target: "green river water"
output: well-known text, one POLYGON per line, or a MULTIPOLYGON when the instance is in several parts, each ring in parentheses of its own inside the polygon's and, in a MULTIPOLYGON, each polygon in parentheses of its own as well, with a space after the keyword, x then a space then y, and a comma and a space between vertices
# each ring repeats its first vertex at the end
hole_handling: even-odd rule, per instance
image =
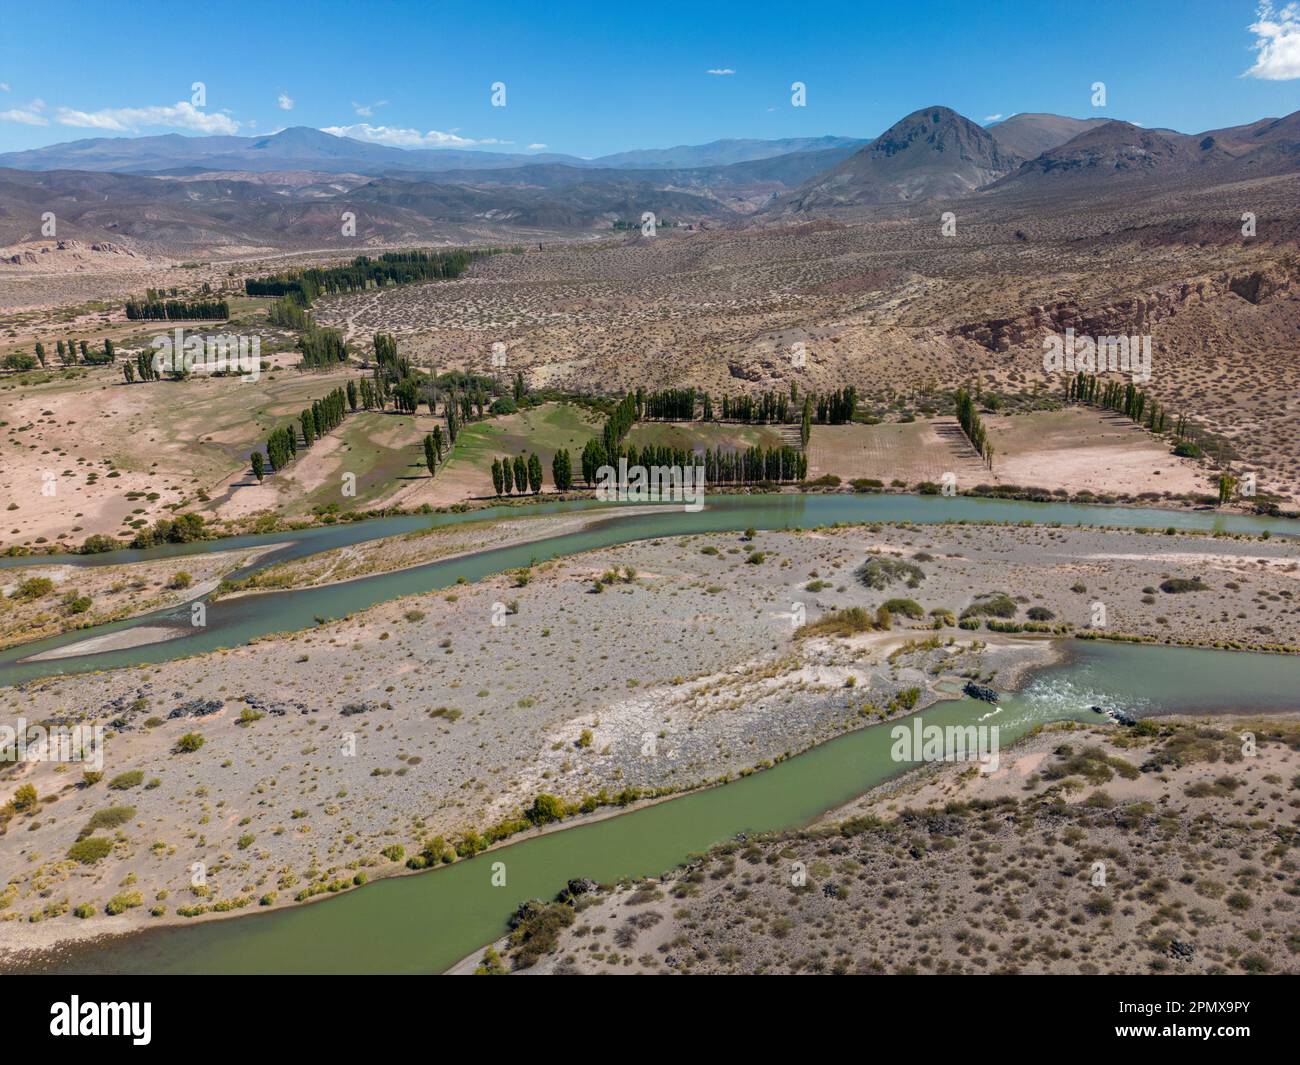
MULTIPOLYGON (((73 632, 0 651, 0 687, 50 675, 155 663, 235 645, 269 633, 310 628, 324 618, 337 618, 400 596, 422 593, 539 561, 640 539, 753 528, 765 530, 872 521, 931 523, 957 521, 1122 526, 1283 535, 1300 535, 1300 522, 1222 514, 943 497, 775 494, 718 496, 700 512, 684 512, 680 506, 646 505, 643 512, 609 519, 588 529, 516 546, 494 549, 337 585, 239 597, 209 603, 205 628, 191 628, 189 603, 136 618, 73 632), (164 625, 183 634, 179 638, 133 648, 34 662, 24 661, 37 653, 142 625, 164 625)), ((238 572, 238 576, 275 561, 420 528, 504 517, 596 510, 611 505, 581 501, 540 505, 536 510, 504 507, 464 514, 405 516, 300 531, 97 556, 58 556, 57 561, 100 560, 135 561, 145 557, 174 557, 241 546, 281 545, 272 555, 238 572)), ((31 558, 4 561, 33 565, 31 558)))
MULTIPOLYGON (((570 878, 584 876, 601 881, 659 873, 736 834, 795 828, 910 767, 890 758, 894 722, 854 731, 752 776, 612 817, 526 837, 468 860, 428 872, 387 879, 305 906, 182 927, 161 928, 70 948, 39 962, 39 969, 70 972, 344 974, 440 972, 504 932, 508 915, 527 898, 551 898, 570 878), (494 863, 504 863, 505 886, 492 886, 494 863)), ((961 697, 920 711, 923 724, 998 724, 1003 748, 1038 723, 1068 718, 1101 721, 1088 707, 1100 702, 1125 705, 1139 713, 1296 709, 1300 666, 1289 657, 1136 645, 1075 643, 1071 662, 1043 671, 1021 692, 994 706, 961 697)))

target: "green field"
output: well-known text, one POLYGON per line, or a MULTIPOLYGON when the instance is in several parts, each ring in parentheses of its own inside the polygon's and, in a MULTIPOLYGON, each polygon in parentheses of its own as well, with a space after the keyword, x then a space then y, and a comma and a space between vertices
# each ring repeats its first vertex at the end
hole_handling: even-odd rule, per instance
POLYGON ((330 456, 330 468, 323 483, 303 495, 290 509, 295 513, 333 504, 344 510, 362 510, 388 496, 408 479, 428 479, 428 473, 414 416, 391 412, 361 411, 348 417, 330 436, 338 440, 338 449, 330 456), (356 474, 356 496, 343 499, 340 494, 341 475, 345 472, 356 474))
POLYGON ((753 446, 772 447, 791 442, 783 436, 776 427, 759 425, 725 424, 706 422, 640 422, 633 427, 628 436, 628 443, 640 448, 650 445, 697 451, 719 448, 726 450, 744 450, 753 446))
POLYGON ((538 407, 464 426, 459 433, 453 454, 445 466, 449 474, 472 472, 476 475, 489 475, 493 458, 536 452, 541 460, 548 482, 553 454, 561 448, 568 448, 577 468, 581 452, 587 440, 600 434, 604 418, 579 406, 566 403, 545 403, 538 407))

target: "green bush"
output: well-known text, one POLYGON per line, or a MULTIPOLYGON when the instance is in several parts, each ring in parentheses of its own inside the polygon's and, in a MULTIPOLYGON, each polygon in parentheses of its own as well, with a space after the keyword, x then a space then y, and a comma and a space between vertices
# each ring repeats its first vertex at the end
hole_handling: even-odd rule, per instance
POLYGON ((82 864, 90 865, 105 857, 112 851, 113 845, 112 841, 104 837, 93 836, 76 841, 68 850, 67 857, 82 864))
POLYGON ((904 616, 915 619, 924 617, 924 609, 913 600, 905 598, 894 598, 886 601, 882 606, 891 614, 904 616))
POLYGON ((11 594, 11 598, 23 600, 31 600, 43 597, 53 591, 54 583, 50 578, 40 577, 34 577, 22 580, 11 594))
POLYGON ((138 786, 143 782, 144 775, 142 770, 133 770, 118 775, 109 782, 108 788, 114 790, 126 790, 138 786))
POLYGON ((524 813, 528 820, 537 826, 560 820, 565 816, 565 805, 562 800, 552 794, 542 793, 535 798, 534 804, 524 813))
POLYGON ((187 733, 180 737, 176 745, 176 751, 182 753, 191 753, 196 751, 202 747, 205 742, 205 738, 201 735, 194 733, 187 733))
POLYGON ((1010 597, 1003 593, 993 593, 981 597, 962 611, 961 618, 986 617, 1013 618, 1018 610, 1016 603, 1010 597))
POLYGON ((105 907, 105 913, 109 915, 117 915, 128 909, 140 906, 144 900, 140 892, 123 892, 111 898, 105 907))
POLYGON ((855 574, 860 582, 867 587, 874 590, 883 590, 891 583, 898 580, 905 580, 908 586, 915 589, 924 578, 924 571, 914 563, 905 560, 881 556, 874 556, 857 569, 855 574))
POLYGON ((15 811, 22 812, 34 809, 38 803, 38 795, 34 786, 30 783, 26 783, 19 786, 16 790, 12 802, 15 811))
POLYGON ((1208 590, 1208 586, 1199 578, 1171 578, 1162 582, 1160 586, 1161 591, 1170 594, 1176 594, 1195 591, 1208 590))
POLYGON ((79 838, 84 838, 100 828, 115 828, 131 820, 136 815, 136 808, 132 806, 113 806, 96 811, 79 833, 79 838))

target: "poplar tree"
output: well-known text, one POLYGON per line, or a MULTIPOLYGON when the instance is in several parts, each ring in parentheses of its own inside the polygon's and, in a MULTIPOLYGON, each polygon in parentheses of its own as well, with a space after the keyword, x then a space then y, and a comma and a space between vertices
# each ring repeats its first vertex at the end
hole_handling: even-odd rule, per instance
POLYGON ((552 463, 553 478, 557 491, 566 492, 571 489, 573 481, 572 470, 572 462, 570 452, 566 449, 556 450, 552 463))

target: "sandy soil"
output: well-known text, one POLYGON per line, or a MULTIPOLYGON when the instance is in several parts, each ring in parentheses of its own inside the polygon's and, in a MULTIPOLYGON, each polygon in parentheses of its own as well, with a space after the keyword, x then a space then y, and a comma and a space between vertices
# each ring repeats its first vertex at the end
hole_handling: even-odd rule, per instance
POLYGON ((856 478, 875 478, 888 485, 896 479, 910 486, 925 481, 939 484, 946 473, 954 474, 956 491, 966 491, 978 485, 1010 485, 1102 494, 1136 496, 1144 492, 1183 494, 1210 491, 1209 475, 1194 461, 1174 457, 1168 445, 1124 419, 1093 410, 1075 408, 1062 411, 982 417, 996 449, 993 470, 985 465, 963 435, 954 417, 940 417, 912 422, 814 427, 809 450, 809 477, 834 474, 846 482, 856 478))

